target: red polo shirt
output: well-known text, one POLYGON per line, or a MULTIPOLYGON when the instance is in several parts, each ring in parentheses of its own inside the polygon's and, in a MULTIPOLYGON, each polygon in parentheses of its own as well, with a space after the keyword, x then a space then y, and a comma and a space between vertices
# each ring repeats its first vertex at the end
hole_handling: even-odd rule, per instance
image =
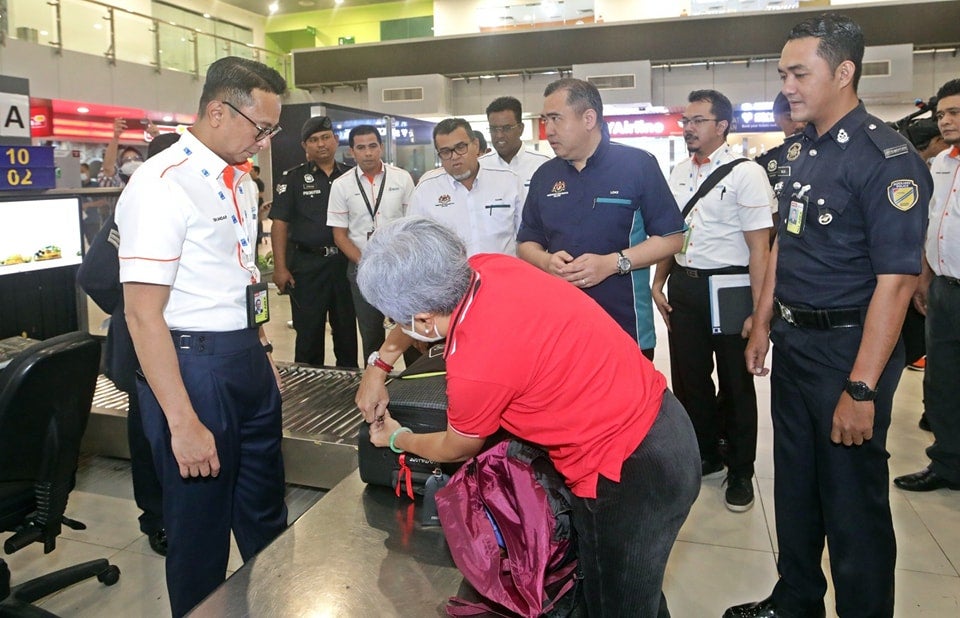
POLYGON ((447 345, 447 368, 448 420, 453 430, 470 437, 489 437, 501 427, 523 439, 544 447, 576 496, 595 498, 598 474, 619 483, 623 461, 638 447, 657 416, 667 381, 641 353, 637 343, 589 296, 562 280, 545 273, 519 259, 504 255, 480 254, 469 259, 475 274, 469 291, 453 314, 447 345))

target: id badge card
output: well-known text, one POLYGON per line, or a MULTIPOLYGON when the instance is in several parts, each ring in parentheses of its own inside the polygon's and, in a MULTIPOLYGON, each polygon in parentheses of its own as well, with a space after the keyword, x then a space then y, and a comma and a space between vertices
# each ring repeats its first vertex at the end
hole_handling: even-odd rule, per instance
POLYGON ((246 289, 246 299, 248 323, 248 328, 256 328, 268 322, 270 318, 268 288, 266 281, 248 285, 246 289))
POLYGON ((689 244, 692 229, 688 225, 683 233, 683 242, 679 254, 686 255, 689 244))
POLYGON ((808 200, 805 196, 801 198, 791 197, 790 205, 786 225, 786 232, 795 236, 800 236, 803 231, 805 223, 805 215, 808 204, 808 200))

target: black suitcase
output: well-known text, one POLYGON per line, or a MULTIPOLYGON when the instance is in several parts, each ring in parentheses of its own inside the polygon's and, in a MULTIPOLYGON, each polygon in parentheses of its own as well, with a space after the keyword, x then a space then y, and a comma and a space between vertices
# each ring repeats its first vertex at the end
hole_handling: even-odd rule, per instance
MULTIPOLYGON (((415 433, 428 433, 446 430, 447 422, 446 380, 444 375, 434 375, 427 377, 394 379, 387 385, 390 401, 388 408, 392 417, 415 433)), ((370 441, 368 424, 362 423, 358 438, 359 475, 365 483, 396 488, 400 469, 399 456, 386 447, 380 448, 374 447, 370 441)), ((423 495, 426 481, 438 470, 451 475, 461 463, 441 464, 405 452, 404 459, 411 472, 413 492, 423 495)))

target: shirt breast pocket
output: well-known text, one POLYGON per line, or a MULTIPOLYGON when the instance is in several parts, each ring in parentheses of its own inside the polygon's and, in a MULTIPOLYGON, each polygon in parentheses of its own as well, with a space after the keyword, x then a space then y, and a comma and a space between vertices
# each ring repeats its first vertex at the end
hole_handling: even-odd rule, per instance
POLYGON ((863 234, 863 228, 857 216, 856 209, 850 205, 854 202, 853 194, 838 187, 823 193, 810 195, 807 225, 822 229, 830 240, 842 244, 847 244, 862 238, 863 234))
POLYGON ((603 207, 616 207, 633 209, 633 201, 627 198, 617 197, 602 196, 594 198, 593 202, 594 208, 603 207))

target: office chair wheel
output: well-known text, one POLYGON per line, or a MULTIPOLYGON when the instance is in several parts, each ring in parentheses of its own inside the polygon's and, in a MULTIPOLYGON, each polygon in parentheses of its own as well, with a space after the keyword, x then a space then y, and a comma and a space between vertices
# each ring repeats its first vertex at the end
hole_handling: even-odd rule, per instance
POLYGON ((107 569, 97 574, 97 580, 107 586, 111 586, 117 583, 120 577, 120 569, 115 565, 110 565, 107 569))

